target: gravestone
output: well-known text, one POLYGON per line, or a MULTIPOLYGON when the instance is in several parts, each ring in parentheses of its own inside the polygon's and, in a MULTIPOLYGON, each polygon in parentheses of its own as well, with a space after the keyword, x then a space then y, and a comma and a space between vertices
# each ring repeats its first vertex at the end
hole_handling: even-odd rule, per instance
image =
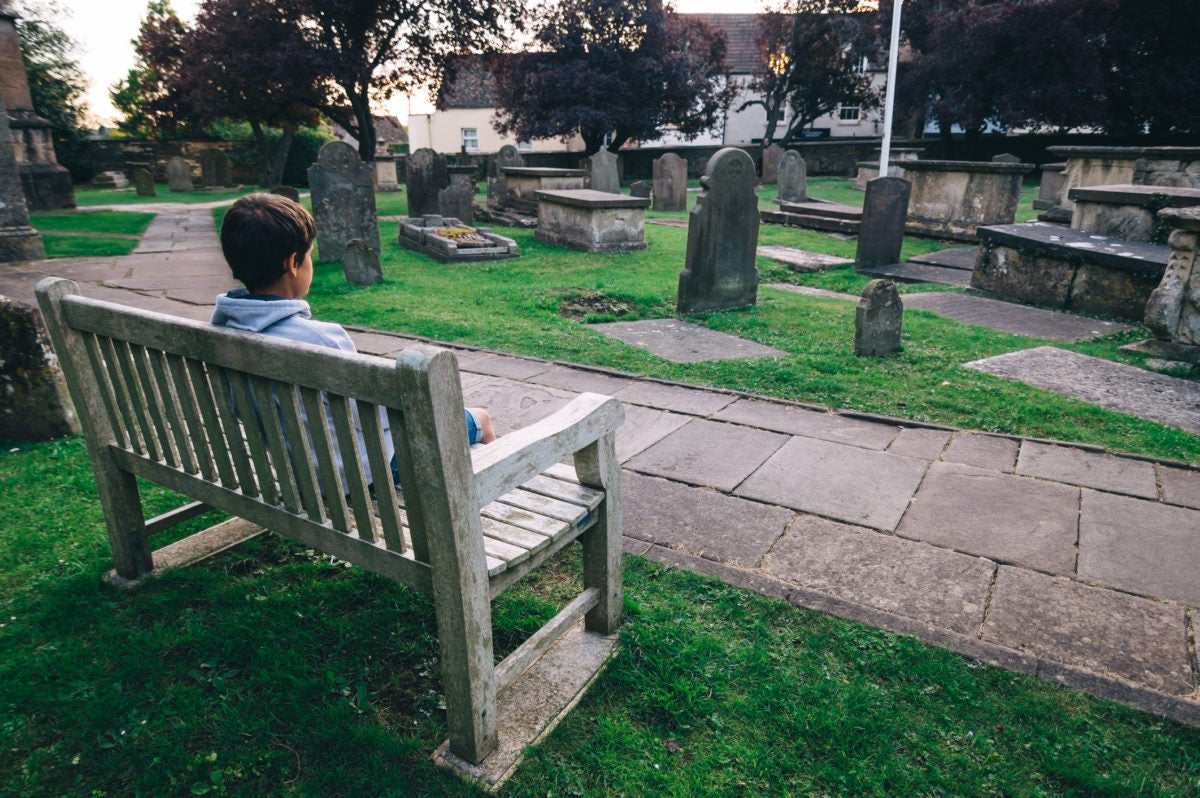
POLYGON ((192 170, 190 163, 178 155, 167 158, 166 165, 166 172, 168 188, 171 193, 189 193, 193 191, 192 170))
POLYGON ((1009 153, 1001 153, 1003 154, 998 154, 992 157, 991 162, 996 163, 1019 164, 1021 161, 1020 157, 1009 153))
POLYGON ((775 184, 777 180, 779 165, 785 153, 783 148, 777 144, 772 144, 762 151, 762 159, 761 182, 767 185, 775 184))
POLYGON ((13 141, 2 96, 0 96, 0 263, 19 262, 45 258, 45 253, 42 238, 30 224, 27 206, 21 184, 19 168, 14 152, 13 141))
POLYGON ((682 211, 687 209, 687 161, 673 153, 668 153, 653 161, 653 211, 682 211))
POLYGON ((860 357, 879 357, 900 350, 903 316, 903 306, 895 282, 885 279, 875 279, 868 282, 856 309, 855 320, 855 354, 860 357))
POLYGON ((618 156, 614 153, 607 149, 602 149, 589 158, 590 188, 595 191, 617 194, 621 194, 618 167, 618 156))
POLYGON ((397 162, 397 155, 387 152, 376 152, 374 162, 376 185, 377 190, 383 192, 397 192, 401 188, 398 181, 397 162))
POLYGON ((134 180, 137 196, 144 197, 152 197, 157 196, 157 192, 153 173, 146 169, 140 168, 134 171, 134 180))
POLYGON ((782 157, 779 163, 777 175, 777 200, 781 202, 807 202, 807 164, 796 150, 788 150, 782 157))
POLYGON ((96 188, 102 188, 121 189, 129 186, 129 181, 122 171, 104 171, 93 177, 89 184, 96 188))
POLYGON ((345 243, 341 260, 343 272, 348 285, 355 287, 368 287, 384 281, 378 252, 374 250, 363 240, 355 238, 350 240, 345 243))
POLYGON ((630 184, 630 196, 649 199, 652 195, 652 185, 649 181, 639 180, 630 184))
POLYGON ((300 202, 300 192, 296 187, 290 186, 279 186, 271 189, 270 193, 273 194, 283 196, 295 202, 300 202))
POLYGON ((903 178, 885 177, 870 180, 867 184, 856 250, 855 266, 860 269, 893 264, 899 262, 905 229, 911 184, 903 178))
POLYGON ((406 181, 408 196, 408 208, 410 216, 421 216, 438 213, 438 192, 450 185, 450 180, 445 157, 429 148, 422 148, 411 154, 408 160, 406 181))
POLYGON ((505 145, 500 148, 495 162, 498 168, 502 169, 506 167, 521 167, 525 166, 525 162, 517 147, 513 145, 505 145))
POLYGON ((0 383, 0 396, 4 397, 3 408, 0 412, 0 438, 34 441, 43 441, 69 436, 79 431, 79 425, 48 337, 42 325, 40 315, 35 307, 0 295, 0 383))
POLYGON ((333 141, 325 144, 320 150, 317 162, 307 170, 314 219, 316 223, 319 255, 322 260, 341 260, 347 242, 359 238, 377 253, 381 248, 374 189, 374 171, 371 165, 360 160, 355 147, 340 141, 333 141))
POLYGON ((444 217, 456 218, 468 225, 472 223, 474 218, 473 201, 475 193, 474 186, 458 184, 449 186, 438 192, 438 214, 444 217))
POLYGON ((233 185, 231 163, 227 154, 222 150, 214 148, 207 148, 200 154, 201 172, 201 185, 205 188, 227 187, 233 185))
POLYGON ((756 304, 758 273, 756 265, 759 217, 753 159, 745 152, 736 148, 723 148, 711 157, 701 180, 701 191, 689 216, 685 269, 680 273, 677 306, 679 312, 686 313, 742 307, 756 304))

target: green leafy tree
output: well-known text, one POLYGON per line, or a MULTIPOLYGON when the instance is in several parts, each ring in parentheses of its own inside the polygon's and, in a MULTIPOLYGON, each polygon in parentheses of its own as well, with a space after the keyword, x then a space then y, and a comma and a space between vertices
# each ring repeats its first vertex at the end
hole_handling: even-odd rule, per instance
POLYGON ((177 116, 175 103, 169 95, 168 86, 181 67, 183 51, 182 42, 186 29, 168 0, 150 0, 137 37, 132 41, 137 57, 137 63, 124 79, 110 87, 110 98, 123 117, 117 124, 118 129, 131 136, 159 139, 191 133, 185 122, 177 116))

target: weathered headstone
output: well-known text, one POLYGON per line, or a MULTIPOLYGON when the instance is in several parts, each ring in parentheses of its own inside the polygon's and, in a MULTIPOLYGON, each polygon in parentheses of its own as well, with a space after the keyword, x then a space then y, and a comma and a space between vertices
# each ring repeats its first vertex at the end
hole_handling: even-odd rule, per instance
POLYGON ((762 153, 761 182, 766 185, 775 184, 777 180, 778 168, 784 154, 784 150, 779 144, 770 144, 762 153))
POLYGON ((376 186, 377 190, 383 192, 394 192, 399 191, 401 187, 398 182, 397 163, 397 156, 389 152, 377 152, 374 159, 376 186))
POLYGON ((777 179, 777 199, 781 202, 807 202, 807 169, 806 162, 796 150, 789 150, 783 154, 778 166, 777 179))
POLYGON ((0 96, 0 263, 16 262, 41 259, 45 257, 43 239, 30 224, 28 209, 22 189, 19 168, 14 154, 13 141, 2 96, 0 96))
POLYGON ((271 195, 272 194, 283 196, 295 202, 300 202, 300 192, 296 187, 290 186, 278 186, 270 190, 271 195))
POLYGON ((206 188, 228 187, 232 185, 232 167, 228 155, 222 150, 215 148, 207 148, 200 154, 201 172, 201 185, 206 188))
POLYGON ((685 269, 680 273, 677 306, 680 313, 687 313, 740 307, 756 304, 758 273, 756 265, 759 218, 754 162, 747 153, 737 148, 723 148, 711 157, 701 180, 701 191, 689 216, 685 269))
POLYGON ((904 178, 884 177, 870 180, 867 184, 856 250, 855 263, 856 268, 866 268, 891 264, 899 262, 904 235, 911 185, 904 178))
POLYGON ((687 209, 687 161, 673 153, 668 153, 653 161, 653 211, 682 211, 687 209))
POLYGON ((0 296, 0 379, 0 396, 5 397, 0 407, 0 438, 34 441, 41 441, 64 437, 79 431, 79 425, 47 334, 41 324, 40 315, 35 307, 6 297, 0 296))
POLYGON ((438 192, 450 185, 450 180, 445 157, 429 148, 421 148, 409 156, 407 168, 407 180, 408 208, 410 217, 438 213, 438 192))
POLYGON ((998 154, 992 157, 991 161, 994 163, 1007 163, 1014 164, 1023 162, 1019 157, 1010 153, 1001 153, 1003 154, 998 154))
POLYGON ((874 279, 867 283, 862 297, 857 305, 855 317, 855 354, 860 357, 879 357, 900 350, 903 316, 903 306, 895 282, 884 279, 874 279))
POLYGON ((526 165, 523 157, 516 146, 512 145, 505 145, 500 148, 495 162, 500 168, 509 167, 521 167, 526 165))
POLYGON ((382 282, 383 278, 378 251, 373 249, 363 240, 355 238, 348 241, 344 245, 341 260, 342 268, 347 284, 354 287, 368 287, 382 282))
POLYGON ((96 188, 104 188, 121 189, 129 186, 129 181, 123 172, 113 170, 102 172, 93 177, 89 184, 96 188))
POLYGON ((630 184, 630 196, 649 199, 652 195, 652 185, 649 181, 639 180, 630 184))
POLYGON ((438 212, 441 216, 456 218, 469 226, 474 220, 473 200, 475 193, 473 186, 460 184, 449 186, 438 192, 438 212))
POLYGON ((168 188, 171 193, 188 193, 193 191, 192 168, 189 162, 178 156, 172 156, 166 160, 166 172, 168 188))
POLYGON ((361 161, 355 148, 341 141, 331 141, 321 148, 317 162, 307 170, 314 219, 316 223, 319 255, 322 260, 342 260, 345 244, 353 239, 360 239, 376 252, 381 250, 374 189, 374 171, 370 164, 361 161))
POLYGON ((620 183, 618 167, 618 156, 609 150, 603 148, 589 158, 590 186, 592 190, 609 193, 620 194, 620 183))
POLYGON ((152 197, 157 196, 157 192, 153 173, 147 169, 140 168, 134 171, 134 180, 137 196, 144 197, 152 197))

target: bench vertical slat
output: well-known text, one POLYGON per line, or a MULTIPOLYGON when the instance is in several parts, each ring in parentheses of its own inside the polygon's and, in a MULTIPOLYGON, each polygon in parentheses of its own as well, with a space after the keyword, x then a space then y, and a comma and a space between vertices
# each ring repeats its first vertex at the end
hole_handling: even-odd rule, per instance
MULTIPOLYGON (((280 413, 276 409, 279 386, 261 377, 251 375, 249 379, 252 393, 259 411, 259 415, 275 467, 276 480, 280 490, 284 507, 290 512, 297 513, 301 511, 301 502, 293 469, 304 470, 305 452, 296 453, 294 448, 289 455, 288 442, 303 439, 288 435, 286 439, 280 420, 280 413)), ((278 404, 281 408, 287 405, 286 396, 278 396, 278 404)), ((285 386, 283 394, 292 393, 289 386, 285 386)))
POLYGON ((253 406, 249 399, 243 373, 221 368, 219 372, 226 386, 225 390, 218 390, 219 404, 223 411, 223 421, 235 460, 244 494, 249 488, 251 496, 262 496, 267 503, 275 505, 273 479, 261 445, 261 435, 253 406))
POLYGON ((198 406, 196 392, 188 376, 188 371, 183 359, 176 355, 166 355, 166 363, 183 416, 186 421, 187 435, 197 462, 197 468, 206 480, 216 481, 218 476, 208 442, 209 435, 205 434, 205 430, 198 406))
POLYGON ((605 497, 595 510, 596 524, 581 537, 584 587, 599 589, 599 602, 585 617, 586 629, 606 635, 615 633, 619 626, 623 605, 621 474, 615 451, 615 433, 610 432, 575 454, 574 461, 580 484, 605 492, 605 497))
POLYGON ((314 521, 324 522, 324 511, 321 502, 321 490, 311 452, 304 413, 301 408, 299 395, 295 386, 288 386, 286 392, 277 396, 278 406, 287 439, 291 444, 291 464, 299 490, 299 499, 307 515, 314 521))
POLYGON ((110 341, 113 356, 126 389, 126 398, 130 405, 126 410, 126 415, 134 420, 144 446, 144 451, 155 460, 162 459, 158 443, 146 413, 146 399, 137 376, 130 347, 126 342, 118 340, 110 341))
POLYGON ((220 479, 224 486, 232 489, 238 487, 239 482, 233 466, 227 440, 227 433, 221 422, 208 372, 202 363, 189 358, 184 361, 203 421, 203 427, 208 433, 206 437, 211 446, 211 450, 220 479))
POLYGON ((142 394, 146 402, 150 422, 163 460, 172 467, 177 467, 179 463, 170 438, 162 411, 163 400, 159 392, 149 366, 149 353, 145 347, 135 344, 129 344, 134 369, 141 385, 142 394))
POLYGON ((408 434, 403 425, 405 418, 399 413, 391 412, 390 428, 392 432, 399 483, 404 494, 404 502, 406 511, 405 520, 416 560, 429 563, 429 548, 424 517, 420 500, 420 493, 415 472, 408 434))
POLYGON ((131 449, 140 453, 148 451, 148 445, 143 443, 134 409, 139 403, 135 401, 136 391, 127 381, 121 358, 118 356, 116 346, 112 339, 105 337, 97 337, 99 352, 105 362, 105 367, 114 390, 113 396, 117 403, 117 409, 122 421, 121 427, 131 449))
MULTIPOLYGON (((400 515, 397 497, 391 474, 390 464, 386 460, 382 426, 378 412, 360 412, 364 441, 385 544, 389 550, 400 553, 406 550, 403 534, 403 525, 400 515)), ((396 414, 390 422, 394 434, 400 415, 396 414)))
POLYGON ((80 333, 95 380, 117 445, 125 448, 138 449, 137 445, 131 441, 123 419, 120 414, 120 404, 116 387, 111 380, 115 375, 111 375, 97 336, 89 333, 80 333))
POLYGON ((325 510, 333 527, 344 532, 349 531, 348 515, 343 487, 329 430, 329 421, 325 408, 324 395, 320 392, 306 388, 300 388, 300 394, 308 422, 308 429, 312 446, 322 483, 325 488, 324 496, 325 510))
POLYGON ((179 466, 189 474, 197 474, 199 470, 182 410, 185 394, 180 395, 170 375, 165 353, 158 350, 148 350, 147 355, 158 394, 161 399, 161 412, 166 426, 169 430, 179 457, 179 466))
MULTIPOLYGON (((349 496, 356 527, 360 538, 369 542, 375 542, 374 516, 371 511, 368 480, 363 471, 360 448, 351 399, 336 395, 327 395, 338 448, 341 453, 347 484, 346 489, 349 496)), ((356 409, 360 412, 379 413, 374 405, 364 405, 356 409)))
POLYGON ((238 478, 242 493, 247 496, 255 497, 260 494, 257 477, 249 457, 249 446, 245 439, 244 429, 233 403, 232 384, 235 375, 227 369, 219 368, 209 370, 210 377, 209 384, 214 397, 225 436, 238 478))

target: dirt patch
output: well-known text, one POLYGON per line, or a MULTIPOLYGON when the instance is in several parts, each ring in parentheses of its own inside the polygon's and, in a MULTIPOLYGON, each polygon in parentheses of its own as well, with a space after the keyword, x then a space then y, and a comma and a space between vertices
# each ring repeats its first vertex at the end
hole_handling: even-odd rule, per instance
POLYGON ((634 303, 617 297, 612 297, 601 291, 593 290, 584 290, 564 297, 559 301, 558 311, 563 317, 576 321, 598 317, 619 318, 635 314, 637 309, 634 303))

